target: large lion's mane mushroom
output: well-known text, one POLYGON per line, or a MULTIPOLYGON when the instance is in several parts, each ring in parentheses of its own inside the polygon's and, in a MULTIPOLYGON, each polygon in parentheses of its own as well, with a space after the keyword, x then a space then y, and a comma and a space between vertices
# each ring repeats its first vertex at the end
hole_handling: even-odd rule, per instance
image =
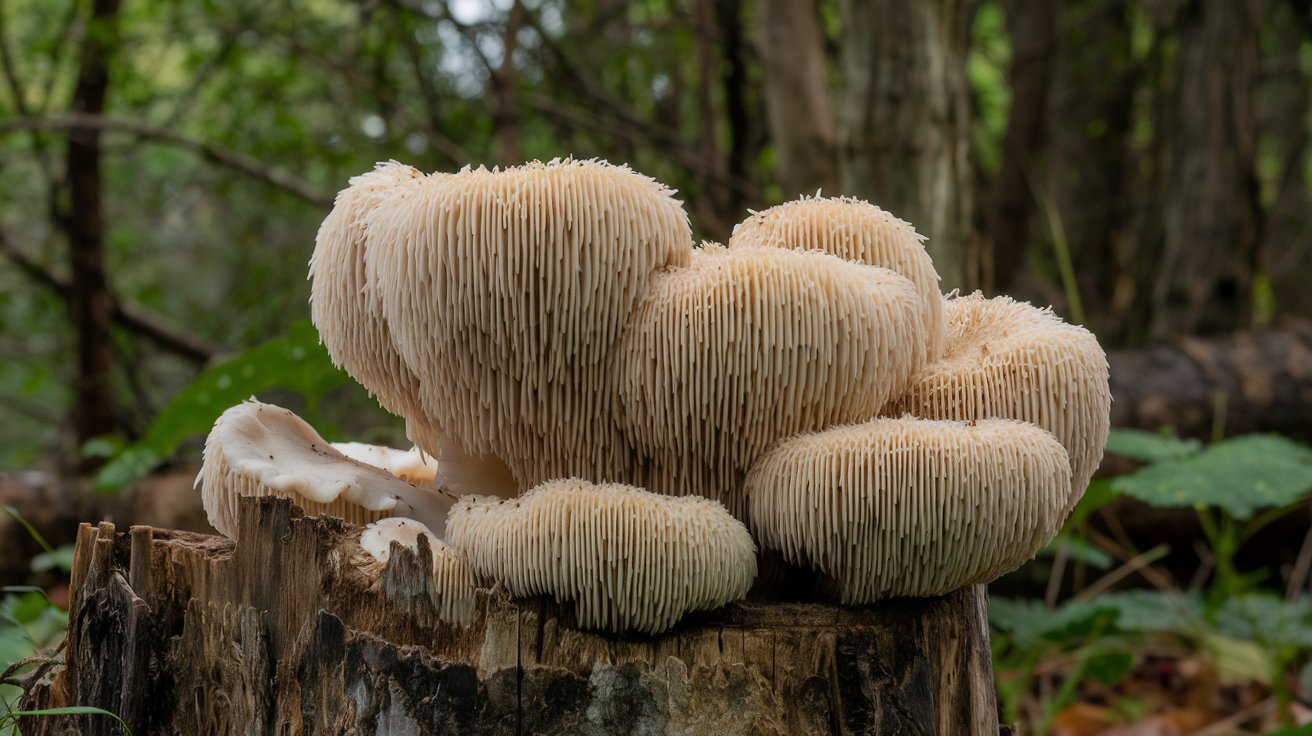
POLYGON ((619 484, 596 484, 576 479, 547 482, 512 500, 464 496, 451 512, 447 535, 477 573, 500 584, 515 596, 552 595, 559 601, 573 600, 576 619, 581 627, 659 633, 671 627, 687 612, 712 609, 745 596, 756 575, 756 548, 745 527, 716 502, 696 497, 674 498, 619 484))
POLYGON ((619 357, 620 422, 626 437, 653 468, 645 486, 670 494, 694 493, 722 501, 734 515, 742 519, 741 476, 755 459, 780 437, 871 417, 904 387, 909 376, 924 364, 925 305, 910 282, 896 273, 819 253, 753 247, 725 248, 710 243, 697 251, 687 267, 669 269, 653 278, 646 296, 632 318, 619 357))
MULTIPOLYGON (((440 459, 458 454, 504 464, 520 490, 547 479, 572 475, 605 478, 620 475, 630 460, 615 427, 612 394, 603 390, 616 344, 656 269, 687 263, 692 248, 687 216, 670 189, 629 169, 600 162, 567 160, 494 170, 467 168, 455 174, 419 178, 372 202, 363 220, 364 244, 355 250, 338 248, 334 268, 364 275, 362 289, 316 289, 316 321, 333 356, 370 350, 361 329, 331 324, 350 315, 380 316, 373 324, 386 328, 405 369, 416 378, 418 408, 403 407, 412 441, 440 459)), ((382 391, 371 374, 342 365, 370 390, 382 391)), ((326 258, 316 253, 316 280, 330 272, 326 258)), ((321 234, 319 248, 333 247, 321 234)))
POLYGON ((803 197, 753 214, 734 228, 729 247, 762 246, 803 250, 817 250, 851 261, 886 268, 903 276, 912 282, 928 309, 926 329, 924 336, 928 357, 932 361, 942 354, 945 337, 945 330, 938 274, 924 246, 925 238, 916 232, 912 225, 863 200, 847 197, 826 198, 818 196, 803 197))
POLYGON ((1012 420, 934 421, 906 417, 871 421, 791 438, 779 444, 754 465, 746 479, 750 525, 762 546, 780 551, 787 561, 827 573, 841 603, 861 604, 887 597, 942 595, 964 585, 987 582, 1020 566, 1057 533, 1063 521, 1070 482, 1068 455, 1054 436, 1036 426, 1012 420))
POLYGON ((441 533, 454 498, 442 492, 412 485, 380 468, 350 458, 334 448, 298 416, 284 408, 251 400, 230 408, 219 417, 206 440, 203 465, 196 481, 201 490, 203 507, 213 527, 234 541, 240 536, 238 502, 241 497, 274 496, 291 499, 309 515, 328 515, 361 525, 389 516, 407 516, 441 533))
POLYGON ((926 366, 912 378, 908 390, 885 411, 890 417, 905 413, 924 418, 970 420, 989 418, 1009 418, 1029 422, 1052 432, 1068 451, 1072 469, 1072 485, 1066 508, 1067 513, 1079 499, 1100 462, 1109 431, 1110 406, 1109 373, 1106 357, 1095 336, 1084 328, 1065 323, 1051 311, 1003 297, 988 299, 978 293, 946 300, 948 336, 944 358, 926 366))

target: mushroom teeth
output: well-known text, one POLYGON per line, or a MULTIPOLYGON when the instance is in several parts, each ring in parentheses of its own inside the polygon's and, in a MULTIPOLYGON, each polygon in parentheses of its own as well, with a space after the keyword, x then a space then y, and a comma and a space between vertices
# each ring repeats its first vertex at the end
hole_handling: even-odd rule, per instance
POLYGON ((874 417, 889 399, 902 391, 911 374, 923 365, 925 308, 912 283, 889 270, 850 262, 826 254, 761 247, 726 248, 710 243, 694 253, 691 265, 659 274, 632 319, 619 355, 620 426, 629 443, 657 469, 646 479, 649 487, 679 489, 718 500, 742 519, 741 476, 756 458, 780 437, 874 417))
POLYGON ((790 563, 813 567, 829 576, 843 604, 862 604, 893 596, 930 596, 944 594, 965 585, 988 582, 1026 562, 1061 529, 1070 479, 1068 455, 1053 435, 1037 427, 1013 420, 935 421, 906 417, 881 419, 791 438, 779 444, 754 465, 746 479, 750 524, 762 547, 779 550, 790 563))
POLYGON ((203 464, 196 481, 208 519, 219 532, 235 541, 240 537, 238 499, 245 496, 276 496, 290 499, 310 515, 331 515, 360 526, 393 515, 411 516, 440 531, 453 497, 405 482, 383 469, 349 458, 331 446, 311 426, 286 408, 251 400, 225 410, 206 439, 203 464))
POLYGON ((1083 494, 1101 459, 1109 432, 1111 400, 1107 357, 1092 332, 1064 322, 1051 311, 1005 297, 987 299, 978 293, 944 301, 948 328, 947 350, 941 360, 929 364, 912 377, 907 391, 884 413, 893 417, 905 413, 924 418, 968 420, 1004 417, 1028 422, 1052 432, 1068 451, 1073 476, 1064 511, 1068 514, 1083 494))
POLYGON ((465 555, 477 574, 503 585, 513 596, 553 595, 557 601, 573 600, 580 627, 659 633, 671 628, 686 612, 715 608, 745 596, 756 575, 756 548, 745 527, 715 502, 696 497, 674 498, 619 484, 594 484, 577 478, 544 482, 513 501, 467 496, 457 502, 448 521, 448 540, 465 555))
POLYGON ((802 197, 753 214, 734 228, 729 244, 731 249, 746 246, 763 246, 805 251, 816 250, 851 261, 889 269, 911 281, 928 310, 925 337, 929 360, 936 360, 943 352, 946 331, 939 287, 940 278, 924 245, 926 238, 918 233, 911 224, 868 202, 850 197, 802 197))
MULTIPOLYGON (((426 453, 439 454, 433 440, 440 435, 459 445, 470 458, 494 457, 507 466, 519 488, 572 473, 611 478, 622 471, 629 459, 613 425, 613 394, 596 388, 605 384, 616 346, 654 271, 687 262, 693 246, 686 212, 672 190, 627 168, 598 161, 559 160, 502 169, 468 168, 454 174, 422 178, 382 198, 364 218, 364 245, 335 267, 364 275, 364 288, 355 292, 325 291, 325 299, 367 301, 366 307, 315 307, 324 320, 336 320, 357 310, 372 315, 375 304, 403 366, 417 377, 417 409, 406 416, 415 432, 410 436, 426 453)), ((316 318, 333 353, 367 349, 359 328, 329 329, 316 318)), ((386 383, 346 365, 358 381, 381 396, 386 383)))
POLYGON ((438 597, 438 615, 441 620, 467 627, 473 621, 476 611, 476 584, 471 570, 461 554, 437 537, 423 524, 412 519, 392 517, 374 522, 365 527, 360 536, 361 547, 382 567, 391 559, 391 547, 395 543, 419 553, 419 538, 426 538, 431 555, 434 587, 438 597))

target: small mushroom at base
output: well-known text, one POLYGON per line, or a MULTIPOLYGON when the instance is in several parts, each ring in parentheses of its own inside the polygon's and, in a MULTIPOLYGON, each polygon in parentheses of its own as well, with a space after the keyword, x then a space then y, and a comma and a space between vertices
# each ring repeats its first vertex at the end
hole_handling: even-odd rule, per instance
POLYGON ((573 600, 579 627, 659 633, 671 628, 686 612, 713 609, 745 596, 756 575, 756 547, 746 529, 718 503, 698 497, 671 497, 620 484, 596 484, 577 479, 549 481, 512 500, 462 497, 453 509, 447 526, 449 543, 462 551, 477 574, 500 584, 514 596, 553 595, 557 601, 573 600))
POLYGON ((374 522, 365 527, 360 536, 361 547, 377 562, 380 570, 390 561, 393 544, 398 544, 418 553, 420 549, 420 537, 425 538, 431 554, 434 588, 438 598, 438 615, 441 620, 466 627, 473 621, 476 611, 476 585, 472 570, 458 551, 441 540, 419 521, 398 517, 391 517, 374 522))
POLYGON ((1022 565, 1060 531, 1071 476, 1067 453, 1054 436, 1038 427, 1013 420, 935 421, 906 418, 882 419, 789 438, 771 450, 750 470, 745 483, 751 527, 763 547, 778 550, 789 563, 811 567, 829 575, 842 604, 863 604, 892 596, 940 596, 965 585, 987 582, 1022 565))

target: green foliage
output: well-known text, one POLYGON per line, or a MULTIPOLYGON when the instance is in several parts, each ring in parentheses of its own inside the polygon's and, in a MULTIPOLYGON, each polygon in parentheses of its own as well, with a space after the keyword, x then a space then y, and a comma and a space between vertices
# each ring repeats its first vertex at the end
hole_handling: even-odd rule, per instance
POLYGON ((1114 429, 1110 432, 1106 446, 1107 452, 1143 462, 1152 462, 1183 459, 1196 454, 1202 449, 1202 443, 1197 440, 1178 438, 1171 434, 1162 432, 1149 432, 1131 429, 1114 429))
POLYGON ((314 328, 308 321, 293 323, 287 336, 269 340, 203 372, 180 392, 153 420, 144 436, 138 441, 123 448, 102 442, 84 449, 89 453, 109 455, 113 459, 98 473, 96 487, 104 491, 116 490, 143 476, 168 457, 190 436, 207 433, 222 412, 258 392, 276 388, 298 392, 305 396, 309 405, 306 413, 312 417, 316 403, 328 391, 349 381, 349 377, 333 365, 314 328))
MULTIPOLYGON (((1283 437, 1268 435, 1250 435, 1217 442, 1199 452, 1173 457, 1161 457, 1136 473, 1116 478, 1112 484, 1116 490, 1154 506, 1207 506, 1221 509, 1238 520, 1248 520, 1258 509, 1286 506, 1299 500, 1312 489, 1312 449, 1283 437)), ((1130 449, 1145 451, 1148 445, 1141 445, 1130 449)))

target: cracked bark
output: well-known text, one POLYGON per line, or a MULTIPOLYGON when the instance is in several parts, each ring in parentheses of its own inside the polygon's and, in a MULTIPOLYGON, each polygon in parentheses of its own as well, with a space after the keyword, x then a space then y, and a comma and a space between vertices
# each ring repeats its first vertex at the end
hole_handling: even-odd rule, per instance
MULTIPOLYGON (((120 535, 111 524, 82 525, 75 561, 67 665, 30 687, 24 706, 96 705, 122 714, 136 733, 270 733, 653 734, 820 733, 997 734, 983 587, 964 589, 943 598, 893 601, 862 608, 752 601, 693 616, 657 638, 577 631, 567 607, 543 600, 511 600, 495 592, 481 593, 477 618, 467 630, 440 623, 419 556, 401 553, 377 580, 356 569, 358 529, 334 520, 301 518, 285 501, 244 502, 242 546, 217 537, 139 527, 120 535)), ((32 719, 21 724, 26 734, 115 733, 117 726, 106 718, 82 716, 32 719)))

